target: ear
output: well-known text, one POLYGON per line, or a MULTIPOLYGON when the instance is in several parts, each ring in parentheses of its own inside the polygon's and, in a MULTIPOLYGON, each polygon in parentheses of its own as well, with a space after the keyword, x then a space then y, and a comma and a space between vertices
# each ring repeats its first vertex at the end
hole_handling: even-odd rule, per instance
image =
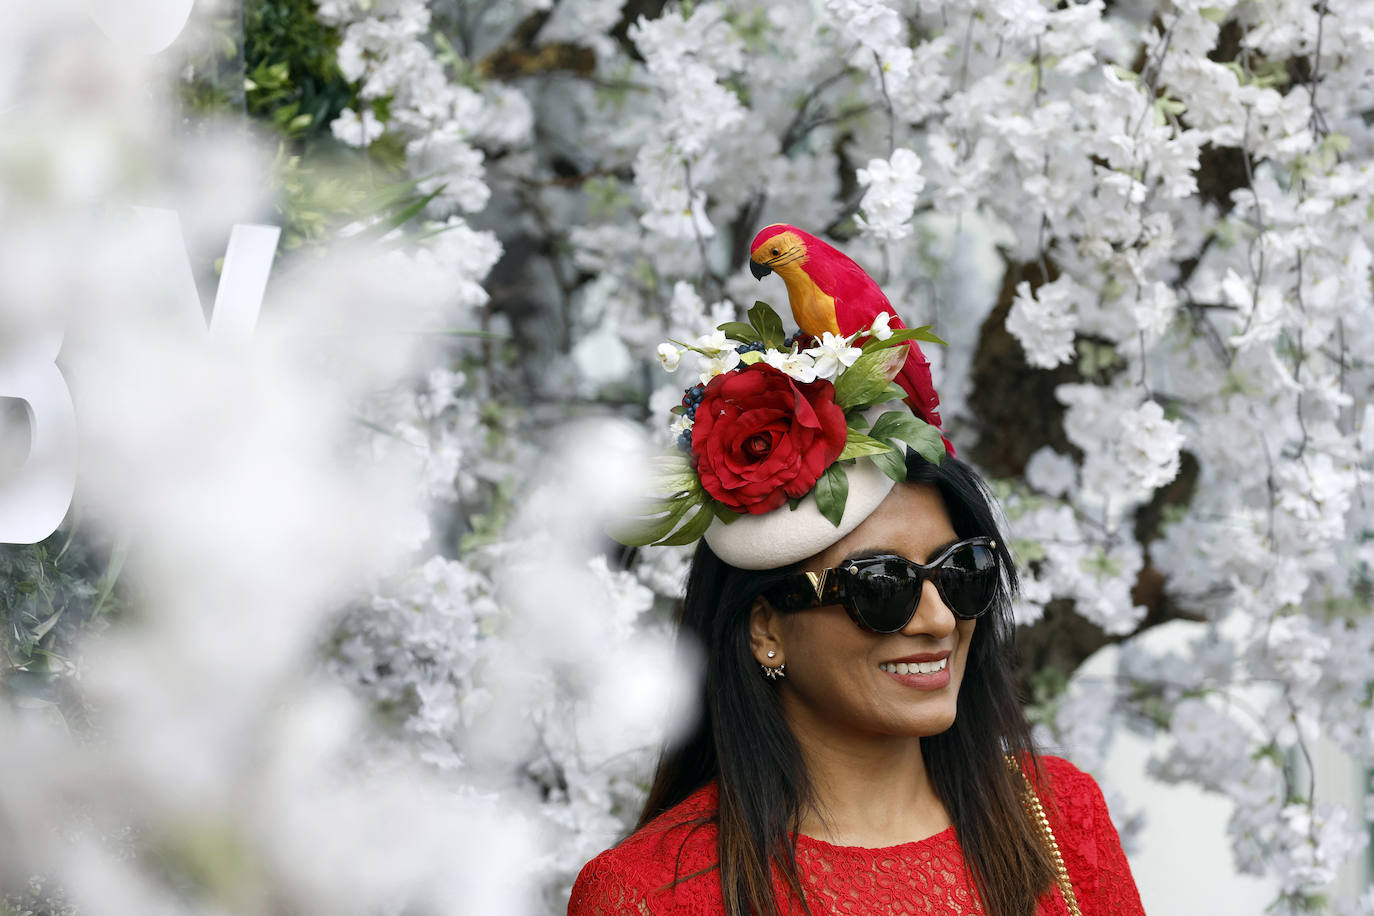
POLYGON ((776 667, 785 663, 785 655, 781 635, 781 625, 782 614, 768 602, 766 598, 761 596, 756 598, 750 610, 749 629, 751 651, 758 663, 770 667, 776 667), (767 657, 770 651, 774 652, 774 657, 767 657))

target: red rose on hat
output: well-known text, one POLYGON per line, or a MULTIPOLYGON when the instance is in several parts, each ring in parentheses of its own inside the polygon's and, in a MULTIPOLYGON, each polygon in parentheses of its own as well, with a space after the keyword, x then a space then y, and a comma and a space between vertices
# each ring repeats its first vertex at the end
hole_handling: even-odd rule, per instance
POLYGON ((836 460, 846 444, 847 429, 843 410, 834 401, 834 385, 826 379, 800 384, 785 373, 761 362, 714 377, 705 388, 692 428, 692 462, 707 493, 733 511, 760 515, 782 506, 789 497, 798 498, 810 491, 823 472, 836 460))

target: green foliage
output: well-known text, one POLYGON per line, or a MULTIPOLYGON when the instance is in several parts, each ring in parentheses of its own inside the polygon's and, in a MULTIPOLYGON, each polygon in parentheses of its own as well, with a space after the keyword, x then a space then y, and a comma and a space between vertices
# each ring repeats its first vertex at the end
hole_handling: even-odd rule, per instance
POLYGON ((883 472, 888 477, 898 483, 905 482, 906 478, 906 467, 904 453, 899 453, 893 449, 888 451, 875 454, 869 457, 883 472))
POLYGON ((1098 384, 1104 383, 1126 367, 1125 361, 1115 347, 1110 344, 1079 336, 1075 343, 1078 354, 1078 369, 1085 378, 1098 384))
POLYGON ((871 436, 879 440, 900 440, 917 452, 929 463, 939 465, 946 454, 939 430, 903 410, 894 410, 882 414, 875 422, 870 432, 871 436))
POLYGON ((249 116, 271 122, 289 138, 304 141, 329 132, 329 123, 353 101, 353 91, 337 68, 336 53, 340 38, 336 30, 318 22, 313 0, 245 0, 243 6, 245 90, 245 110, 249 116))
POLYGON ((608 534, 620 543, 632 546, 685 544, 695 540, 703 534, 717 513, 686 456, 671 453, 651 459, 650 491, 660 495, 647 498, 636 508, 634 519, 621 519, 608 526, 608 534))
POLYGON ((307 157, 291 154, 283 143, 274 167, 274 181, 279 188, 277 208, 283 227, 283 248, 288 251, 331 240, 344 225, 358 221, 377 222, 371 234, 376 236, 410 223, 433 195, 419 192, 415 181, 367 162, 365 153, 339 148, 307 157), (358 172, 365 169, 377 181, 370 185, 358 181, 358 172))
POLYGON ((108 619, 123 607, 115 588, 125 555, 122 546, 101 549, 79 535, 70 522, 47 539, 35 545, 0 545, 0 617, 5 625, 0 636, 0 693, 28 704, 62 704, 58 678, 73 671, 74 646, 83 631, 102 629, 108 619))
POLYGON ((1030 676, 1029 683, 1031 694, 1030 701, 1026 706, 1026 717, 1031 723, 1052 726, 1059 707, 1061 698, 1068 686, 1068 678, 1062 670, 1052 666, 1047 666, 1036 671, 1030 676))
POLYGON ((752 325, 741 322, 732 321, 720 324, 717 329, 722 331, 728 338, 748 344, 760 342, 759 334, 752 325))
MULTIPOLYGON (((212 24, 222 39, 214 54, 190 62, 191 77, 182 90, 191 115, 246 115, 282 138, 273 173, 284 250, 292 251, 330 240, 345 224, 378 220, 387 230, 409 223, 421 214, 426 200, 405 170, 404 147, 399 139, 386 133, 365 151, 351 149, 333 140, 329 126, 343 109, 359 105, 353 89, 337 68, 338 31, 318 21, 313 0, 245 0, 243 7, 242 83, 237 58, 237 22, 227 19, 212 24)), ((369 102, 378 119, 386 120, 388 99, 369 102)))
POLYGON ((931 326, 927 325, 916 328, 906 328, 892 331, 889 337, 885 339, 874 337, 868 339, 862 346, 864 352, 892 347, 914 340, 931 343, 943 346, 948 346, 947 342, 936 335, 931 330, 931 326))
POLYGON ((65 892, 60 888, 52 885, 39 876, 30 876, 26 887, 19 889, 0 888, 0 916, 77 916, 77 908, 67 900, 65 892))
POLYGON ((757 337, 767 349, 786 350, 786 337, 781 319, 775 310, 767 303, 760 300, 755 302, 748 312, 749 323, 757 333, 757 337))
POLYGON ((1120 575, 1121 565, 1119 560, 1108 555, 1104 549, 1098 547, 1079 559, 1078 566, 1081 571, 1098 579, 1109 579, 1120 575))
POLYGON ((744 11, 734 10, 727 12, 725 18, 732 26, 737 37, 752 51, 765 54, 771 50, 774 30, 768 18, 768 12, 764 7, 752 10, 744 11))
POLYGON ((184 77, 180 88, 182 101, 189 113, 204 116, 237 110, 242 100, 243 88, 240 83, 240 51, 237 20, 227 16, 218 16, 209 23, 216 40, 208 43, 206 48, 187 58, 184 77))
POLYGON ((516 491, 516 483, 513 479, 507 478, 499 482, 490 497, 488 511, 469 515, 467 519, 469 530, 460 536, 458 546, 458 555, 462 556, 480 547, 496 543, 504 537, 506 528, 514 511, 516 491))
POLYGON ((583 183, 583 194, 587 202, 589 218, 598 221, 607 221, 633 206, 634 197, 626 191, 623 183, 613 177, 605 176, 590 178, 583 183))
POLYGON ((850 367, 840 374, 835 383, 835 403, 847 411, 887 401, 890 396, 890 383, 900 371, 906 359, 905 350, 883 348, 864 353, 850 367))
POLYGON ((837 461, 822 474, 815 486, 814 495, 821 514, 834 525, 838 527, 843 517, 848 495, 848 481, 841 464, 837 461))
POLYGON ((874 455, 886 452, 892 452, 893 448, 886 443, 866 435, 852 428, 848 428, 845 445, 837 460, 842 461, 849 459, 874 455))

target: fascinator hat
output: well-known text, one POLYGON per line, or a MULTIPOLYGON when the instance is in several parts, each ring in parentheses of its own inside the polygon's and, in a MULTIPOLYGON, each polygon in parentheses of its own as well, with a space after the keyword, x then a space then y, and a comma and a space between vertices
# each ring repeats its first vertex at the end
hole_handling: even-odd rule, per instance
MULTIPOLYGON (((780 568, 812 556, 844 537, 872 513, 906 472, 905 451, 908 446, 936 465, 952 450, 938 428, 917 417, 905 402, 914 394, 894 382, 916 340, 943 344, 927 327, 891 329, 887 312, 853 335, 807 338, 799 332, 787 338, 779 315, 765 302, 755 302, 746 322, 728 322, 690 344, 671 340, 658 346, 658 355, 666 370, 676 371, 687 354, 694 354, 701 374, 673 410, 674 448, 651 459, 651 494, 636 505, 636 518, 621 520, 609 530, 614 539, 631 546, 690 544, 702 538, 722 560, 741 569, 780 568)), ((924 402, 939 404, 933 391, 918 393, 924 402)))

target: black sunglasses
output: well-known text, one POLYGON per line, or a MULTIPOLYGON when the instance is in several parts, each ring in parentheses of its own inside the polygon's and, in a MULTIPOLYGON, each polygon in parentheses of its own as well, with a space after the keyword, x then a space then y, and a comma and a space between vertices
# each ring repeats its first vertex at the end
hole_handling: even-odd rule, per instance
POLYGON ((995 601, 1000 583, 1000 568, 995 539, 975 537, 953 543, 928 564, 917 564, 901 556, 886 554, 846 561, 842 566, 794 574, 763 593, 778 610, 791 611, 840 604, 859 628, 884 635, 902 630, 916 614, 925 580, 932 579, 943 602, 958 619, 975 619, 987 611, 995 601))

